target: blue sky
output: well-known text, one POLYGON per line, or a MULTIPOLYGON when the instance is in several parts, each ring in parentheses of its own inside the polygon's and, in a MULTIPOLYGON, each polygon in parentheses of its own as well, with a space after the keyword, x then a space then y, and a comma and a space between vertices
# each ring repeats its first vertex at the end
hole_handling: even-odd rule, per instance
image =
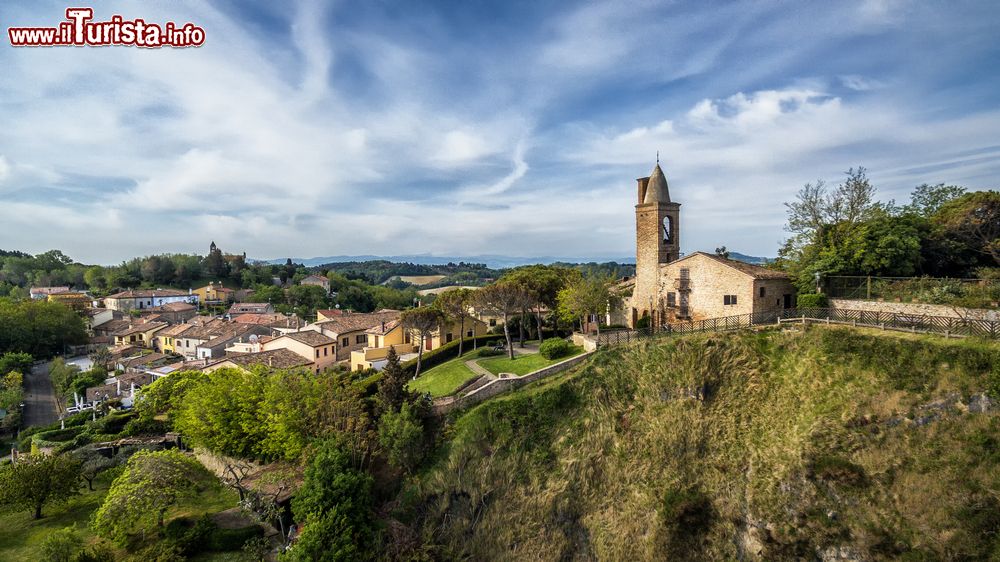
MULTIPOLYGON (((885 199, 905 200, 915 184, 947 182, 982 190, 1000 185, 1000 6, 995 2, 622 2, 203 2, 94 2, 96 20, 116 14, 156 22, 192 22, 206 29, 207 43, 198 49, 76 48, 12 48, 4 36, 0 51, 0 247, 37 252, 58 247, 81 261, 105 263, 156 252, 204 252, 209 242, 259 258, 355 254, 630 256, 634 253, 635 178, 650 173, 658 149, 673 197, 682 204, 682 250, 711 250, 720 244, 748 254, 773 255, 784 236, 784 206, 804 183, 820 178, 836 183, 848 167, 864 165, 885 199)), ((34 0, 9 0, 0 4, 1 26, 56 25, 68 4, 34 0)))

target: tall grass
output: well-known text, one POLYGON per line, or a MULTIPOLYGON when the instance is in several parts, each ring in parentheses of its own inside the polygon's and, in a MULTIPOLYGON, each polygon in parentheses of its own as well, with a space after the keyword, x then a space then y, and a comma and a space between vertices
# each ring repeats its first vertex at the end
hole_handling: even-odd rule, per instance
POLYGON ((986 391, 998 376, 999 354, 997 344, 899 336, 820 327, 801 332, 768 332, 689 337, 604 351, 565 377, 488 402, 456 418, 447 430, 434 463, 411 480, 398 515, 419 531, 425 546, 443 557, 500 560, 704 560, 812 558, 825 548, 849 545, 873 560, 895 559, 907 553, 924 559, 976 558, 1000 552, 1000 505, 993 499, 1000 488, 1000 429, 994 414, 967 414, 951 406, 923 426, 906 420, 920 418, 930 401, 986 391))

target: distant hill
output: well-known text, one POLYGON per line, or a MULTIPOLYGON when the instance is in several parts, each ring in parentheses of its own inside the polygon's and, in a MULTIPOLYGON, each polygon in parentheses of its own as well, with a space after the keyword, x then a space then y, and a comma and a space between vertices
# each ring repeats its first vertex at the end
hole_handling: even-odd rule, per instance
MULTIPOLYGON (((309 268, 334 263, 376 261, 386 261, 398 263, 410 263, 420 265, 440 265, 450 263, 481 263, 492 269, 503 269, 534 264, 568 263, 572 264, 585 263, 599 263, 614 262, 622 264, 635 264, 634 256, 612 256, 576 257, 556 256, 524 257, 497 255, 455 256, 435 256, 427 254, 380 256, 372 255, 344 255, 306 258, 296 257, 291 258, 293 262, 302 264, 309 268)), ((730 252, 730 258, 752 264, 765 264, 773 258, 746 255, 738 252, 730 252)), ((284 264, 287 258, 263 260, 267 264, 284 264)))
MULTIPOLYGON (((558 262, 567 263, 613 262, 624 263, 634 263, 634 258, 615 256, 587 258, 558 256, 522 257, 494 255, 460 256, 434 256, 426 254, 404 255, 384 256, 368 255, 346 256, 347 255, 305 258, 292 257, 292 262, 312 267, 334 263, 376 261, 386 261, 400 263, 410 263, 420 265, 441 265, 449 263, 479 263, 484 264, 491 269, 503 269, 534 264, 549 264, 558 262)), ((287 258, 263 260, 267 264, 282 264, 286 262, 287 258)))

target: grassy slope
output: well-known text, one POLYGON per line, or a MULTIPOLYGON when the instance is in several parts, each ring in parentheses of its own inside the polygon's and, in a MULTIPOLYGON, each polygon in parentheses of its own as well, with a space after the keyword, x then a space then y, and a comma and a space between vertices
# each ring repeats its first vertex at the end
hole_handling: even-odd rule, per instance
POLYGON ((942 397, 969 395, 1000 386, 1000 347, 993 344, 816 327, 804 333, 770 332, 691 337, 602 352, 580 369, 479 406, 456 418, 432 465, 411 481, 398 516, 445 558, 650 560, 719 559, 779 560, 809 558, 830 547, 847 547, 871 560, 981 559, 1000 555, 1000 417, 948 408, 929 424, 912 423, 935 411, 925 406, 942 397))
POLYGON ((428 392, 434 397, 445 396, 450 394, 463 383, 476 376, 464 363, 474 357, 467 353, 465 356, 453 359, 432 368, 423 373, 415 380, 408 384, 408 389, 422 393, 428 392))

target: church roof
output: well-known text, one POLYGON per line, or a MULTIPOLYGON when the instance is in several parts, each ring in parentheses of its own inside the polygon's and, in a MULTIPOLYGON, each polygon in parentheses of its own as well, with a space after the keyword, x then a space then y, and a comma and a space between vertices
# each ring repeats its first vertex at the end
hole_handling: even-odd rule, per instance
POLYGON ((667 182, 664 174, 658 162, 650 175, 643 203, 645 204, 654 202, 669 203, 670 199, 667 182))
POLYGON ((721 256, 700 251, 696 251, 685 256, 668 264, 663 264, 661 267, 674 264, 691 258, 695 256, 703 256, 735 269, 756 279, 788 279, 789 275, 785 272, 726 258, 721 256))

